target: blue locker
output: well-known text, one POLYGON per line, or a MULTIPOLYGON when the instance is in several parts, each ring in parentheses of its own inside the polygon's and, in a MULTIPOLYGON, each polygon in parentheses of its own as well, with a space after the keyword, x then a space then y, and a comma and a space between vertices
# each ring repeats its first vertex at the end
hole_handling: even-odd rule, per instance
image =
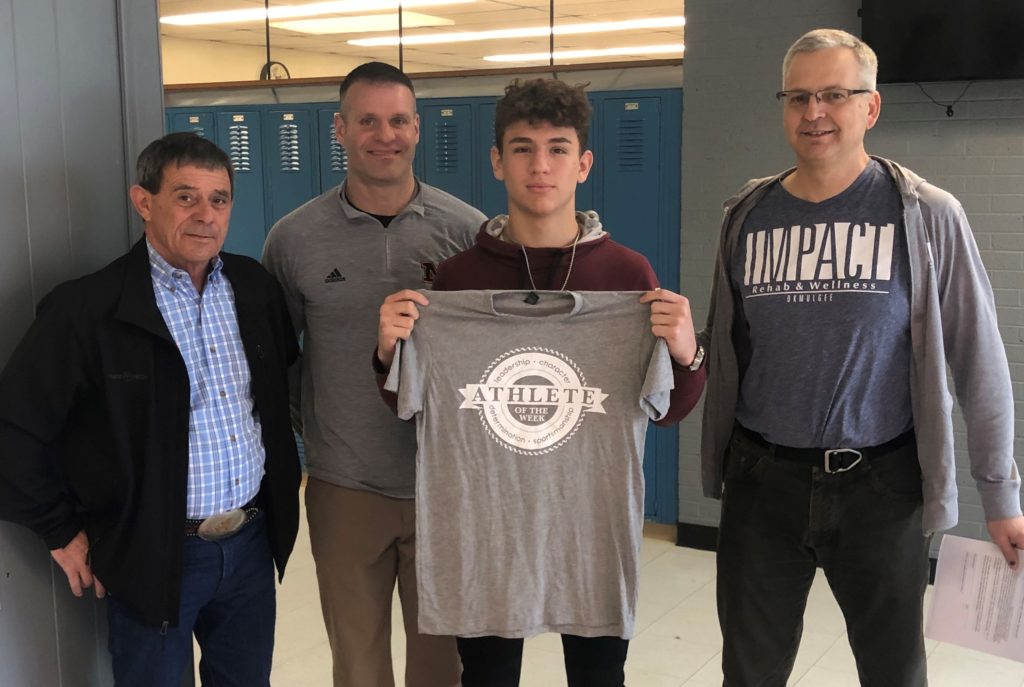
POLYGON ((493 99, 488 102, 482 102, 477 106, 475 137, 476 144, 474 152, 474 159, 478 163, 480 172, 477 176, 476 205, 488 218, 507 213, 507 193, 503 182, 498 180, 494 176, 490 159, 490 151, 494 144, 494 124, 496 103, 493 99))
MULTIPOLYGON (((662 286, 678 292, 679 220, 679 169, 678 120, 662 125, 667 96, 627 97, 607 97, 601 104, 601 126, 599 140, 602 157, 597 163, 605 192, 602 199, 602 221, 616 240, 645 255, 654 267, 662 286)), ((676 522, 678 427, 662 428, 651 425, 648 430, 644 464, 644 471, 647 488, 645 496, 645 516, 663 522, 676 522)))
POLYGON ((320 171, 318 192, 322 193, 331 188, 338 186, 344 179, 347 173, 347 155, 344 149, 338 141, 335 134, 334 119, 337 109, 337 105, 327 108, 321 108, 316 111, 317 121, 317 139, 319 147, 319 167, 320 171))
POLYGON ((319 173, 314 164, 313 133, 311 127, 311 112, 306 109, 291 109, 283 110, 277 108, 266 111, 264 122, 264 154, 267 197, 267 225, 271 227, 285 215, 317 195, 319 173))
POLYGON ((441 103, 430 103, 421 108, 421 137, 424 159, 423 178, 427 183, 439 187, 471 205, 474 201, 474 159, 472 128, 472 104, 457 104, 450 100, 441 103))
POLYGON ((218 111, 216 115, 216 142, 229 154, 234 170, 234 200, 230 228, 224 247, 225 251, 247 255, 256 259, 260 259, 267 229, 264 192, 260 117, 258 111, 218 111))
POLYGON ((169 132, 176 132, 193 131, 199 135, 208 138, 214 138, 214 114, 208 111, 198 112, 174 111, 169 114, 169 132))
POLYGON ((660 153, 659 138, 660 99, 653 97, 638 98, 608 98, 602 105, 604 132, 600 140, 602 157, 597 161, 607 188, 611 191, 603 200, 603 219, 617 241, 647 256, 657 270, 657 259, 659 254, 658 217, 659 207, 665 196, 660 183, 660 153))

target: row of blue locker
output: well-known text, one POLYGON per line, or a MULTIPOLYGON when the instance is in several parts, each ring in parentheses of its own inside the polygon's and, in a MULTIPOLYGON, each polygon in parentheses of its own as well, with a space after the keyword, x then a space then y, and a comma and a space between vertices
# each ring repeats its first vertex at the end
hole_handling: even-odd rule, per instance
MULTIPOLYGON (((595 163, 587 182, 577 189, 577 208, 597 210, 613 238, 648 257, 663 286, 678 291, 681 127, 682 93, 675 89, 590 92, 593 109, 588 146, 594 152, 595 163)), ((276 221, 306 201, 339 184, 346 177, 346 154, 335 138, 333 122, 338 103, 245 106, 214 106, 167 109, 168 131, 194 131, 215 141, 230 155, 235 171, 235 202, 225 250, 260 258, 266 234, 276 221)), ((417 177, 458 197, 491 216, 506 211, 505 187, 492 176, 489 154, 492 144, 496 97, 419 98, 421 133, 414 164, 417 177)), ((652 428, 648 432, 644 468, 646 482, 645 517, 664 523, 676 523, 678 435, 676 428, 652 428)))
MULTIPOLYGON (((193 130, 215 141, 230 155, 236 172, 236 200, 227 250, 259 257, 266 232, 281 216, 344 180, 347 168, 346 153, 336 140, 333 123, 337 103, 173 108, 167 111, 168 131, 193 130)), ((590 179, 577 190, 577 207, 597 210, 618 239, 649 257, 666 286, 678 283, 672 268, 677 262, 671 243, 678 245, 679 137, 682 93, 676 89, 621 92, 596 92, 589 95, 594 108, 589 141, 596 158, 590 179), (666 249, 673 260, 659 265, 666 249)), ((492 145, 495 98, 491 97, 420 99, 421 135, 415 158, 416 176, 453 194, 492 216, 505 210, 505 189, 492 175, 488 153, 492 145)))

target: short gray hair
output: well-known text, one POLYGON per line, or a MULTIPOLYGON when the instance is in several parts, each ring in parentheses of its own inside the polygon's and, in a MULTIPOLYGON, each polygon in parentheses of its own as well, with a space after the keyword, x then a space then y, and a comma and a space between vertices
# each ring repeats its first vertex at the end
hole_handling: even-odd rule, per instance
POLYGON ((859 38, 845 31, 834 29, 816 29, 805 34, 792 44, 785 55, 782 71, 783 87, 793 58, 796 54, 812 52, 824 49, 835 48, 848 48, 852 50, 859 65, 859 74, 861 83, 856 86, 875 91, 878 65, 877 57, 872 48, 859 38))

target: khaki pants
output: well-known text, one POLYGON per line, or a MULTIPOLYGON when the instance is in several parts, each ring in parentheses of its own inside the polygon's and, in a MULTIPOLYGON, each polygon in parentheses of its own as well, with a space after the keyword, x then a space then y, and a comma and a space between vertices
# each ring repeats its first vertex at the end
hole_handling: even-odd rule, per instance
POLYGON ((417 589, 415 573, 415 502, 410 499, 396 499, 369 492, 342 488, 310 477, 304 491, 312 552, 315 561, 322 608, 333 657, 334 687, 394 687, 390 638, 393 590, 397 578, 406 634, 406 687, 458 687, 461 669, 454 638, 418 634, 417 624, 417 589))

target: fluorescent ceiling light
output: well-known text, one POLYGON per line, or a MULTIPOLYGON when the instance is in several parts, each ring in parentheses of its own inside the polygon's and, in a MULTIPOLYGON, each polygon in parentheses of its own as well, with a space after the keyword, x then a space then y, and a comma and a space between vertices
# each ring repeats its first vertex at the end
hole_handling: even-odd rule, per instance
MULTIPOLYGON (((161 17, 160 23, 184 26, 190 26, 263 21, 268 17, 272 20, 287 19, 335 14, 362 14, 371 12, 392 11, 399 9, 399 0, 338 0, 329 2, 320 2, 302 5, 276 6, 268 9, 260 8, 194 13, 161 17)), ((476 0, 401 0, 401 8, 465 4, 476 0)))
MULTIPOLYGON (((397 31, 399 26, 399 15, 395 13, 385 14, 309 19, 278 22, 271 22, 271 27, 301 33, 318 35, 397 31)), ((446 26, 455 24, 453 20, 431 15, 402 11, 402 25, 404 29, 422 27, 446 26)))
MULTIPOLYGON (((611 56, 638 56, 642 55, 684 53, 684 43, 672 44, 585 50, 569 50, 555 51, 554 56, 556 60, 569 60, 611 56)), ((549 61, 551 53, 543 52, 541 53, 530 53, 495 55, 482 57, 485 61, 500 62, 526 62, 549 61)))
MULTIPOLYGON (((436 33, 405 36, 400 41, 405 45, 416 45, 465 42, 487 40, 514 38, 524 38, 548 36, 553 32, 549 26, 537 26, 472 32, 436 33)), ((575 24, 555 25, 553 33, 557 35, 568 35, 631 30, 676 28, 684 26, 685 20, 682 15, 631 20, 575 24)), ((346 42, 352 45, 363 46, 397 46, 400 39, 396 36, 382 36, 380 37, 354 39, 346 42)))

